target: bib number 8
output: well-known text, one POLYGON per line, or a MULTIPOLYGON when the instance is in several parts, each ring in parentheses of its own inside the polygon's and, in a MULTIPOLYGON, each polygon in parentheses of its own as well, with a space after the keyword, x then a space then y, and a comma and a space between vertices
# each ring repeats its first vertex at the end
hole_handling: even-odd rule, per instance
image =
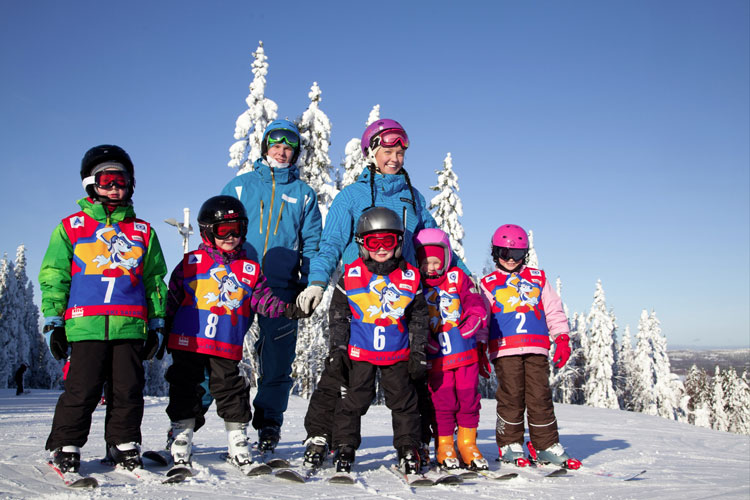
POLYGON ((218 321, 219 321, 219 315, 212 313, 210 313, 207 318, 207 325, 204 330, 205 337, 210 338, 214 338, 216 334, 218 321))

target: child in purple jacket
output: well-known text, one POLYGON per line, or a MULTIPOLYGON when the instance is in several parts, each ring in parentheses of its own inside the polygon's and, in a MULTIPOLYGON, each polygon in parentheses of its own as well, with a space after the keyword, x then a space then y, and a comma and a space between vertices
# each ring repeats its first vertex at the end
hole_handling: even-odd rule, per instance
POLYGON ((427 346, 427 355, 429 372, 428 383, 435 411, 436 459, 441 466, 451 469, 458 468, 460 464, 454 446, 454 434, 457 428, 457 442, 461 462, 467 467, 474 470, 488 470, 488 465, 476 445, 476 434, 479 420, 480 396, 478 389, 478 378, 487 340, 486 322, 487 312, 484 301, 468 275, 457 267, 450 267, 451 249, 447 234, 438 229, 423 229, 415 237, 415 247, 425 285, 425 297, 428 304, 430 333, 427 346))

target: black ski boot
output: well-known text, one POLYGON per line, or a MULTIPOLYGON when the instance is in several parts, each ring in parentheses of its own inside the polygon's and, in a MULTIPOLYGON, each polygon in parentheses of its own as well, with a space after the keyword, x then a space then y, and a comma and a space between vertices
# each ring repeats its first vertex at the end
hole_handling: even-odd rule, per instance
POLYGON ((412 446, 403 446, 398 449, 399 469, 406 474, 418 474, 420 471, 420 456, 417 449, 412 446))
MULTIPOLYGON (((58 448, 53 451, 52 462, 62 473, 72 472, 77 473, 80 468, 80 452, 63 451, 63 448, 58 448)), ((67 448, 73 448, 72 446, 67 448)))
POLYGON ((307 439, 305 442, 306 447, 304 457, 303 466, 310 467, 316 468, 321 467, 328 454, 328 444, 326 438, 323 436, 315 436, 307 439))
POLYGON ((135 443, 124 443, 122 444, 109 446, 108 451, 109 457, 115 465, 123 467, 131 471, 138 468, 143 468, 143 464, 141 458, 139 449, 135 443))
POLYGON ((337 473, 343 472, 347 473, 351 472, 351 467, 355 460, 355 448, 349 445, 339 445, 335 453, 333 461, 337 473))
POLYGON ((262 453, 267 452, 273 453, 280 440, 280 426, 270 425, 262 428, 259 432, 258 450, 262 453))

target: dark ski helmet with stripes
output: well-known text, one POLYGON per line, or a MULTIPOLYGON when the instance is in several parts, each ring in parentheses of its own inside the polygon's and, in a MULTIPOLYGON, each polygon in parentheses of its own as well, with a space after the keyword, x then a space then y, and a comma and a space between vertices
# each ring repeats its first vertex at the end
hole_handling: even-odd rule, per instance
POLYGON ((210 198, 204 202, 199 210, 197 219, 202 240, 208 245, 215 248, 215 244, 214 225, 218 223, 239 221, 241 224, 241 237, 244 242, 246 236, 248 220, 245 208, 242 202, 231 196, 223 195, 219 195, 210 198))
POLYGON ((125 196, 123 201, 129 201, 133 195, 135 184, 134 167, 131 159, 125 150, 115 145, 99 145, 88 150, 83 157, 81 163, 80 174, 83 186, 89 196, 95 200, 103 199, 97 195, 95 188, 95 174, 99 171, 111 168, 116 168, 123 171, 127 174, 129 181, 125 196))

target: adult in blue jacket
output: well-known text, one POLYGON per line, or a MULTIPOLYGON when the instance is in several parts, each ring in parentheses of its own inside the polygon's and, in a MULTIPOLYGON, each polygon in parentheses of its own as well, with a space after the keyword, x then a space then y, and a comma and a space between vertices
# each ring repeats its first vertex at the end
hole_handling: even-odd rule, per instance
MULTIPOLYGON (((334 199, 327 216, 319 251, 310 264, 309 285, 297 298, 297 306, 308 315, 317 307, 340 259, 345 266, 358 258, 358 246, 354 239, 355 227, 363 211, 373 206, 387 207, 401 216, 405 229, 402 254, 409 263, 418 267, 412 237, 421 229, 438 227, 433 217, 426 206, 425 199, 419 191, 412 186, 408 173, 403 167, 405 152, 409 145, 409 139, 403 127, 396 120, 380 119, 368 126, 363 134, 361 144, 363 153, 368 163, 354 183, 344 188, 334 199)), ((452 261, 470 275, 470 271, 454 252, 452 261)))
MULTIPOLYGON (((261 147, 262 157, 254 162, 254 170, 236 177, 225 186, 221 194, 234 196, 244 204, 249 219, 245 248, 248 258, 262 264, 262 271, 275 295, 287 302, 293 301, 298 292, 307 285, 310 259, 317 253, 321 234, 321 217, 315 191, 299 178, 299 171, 295 164, 300 151, 300 136, 297 127, 289 120, 277 120, 268 125, 264 133, 261 147)), ((293 382, 291 376, 297 337, 297 321, 282 317, 273 319, 258 317, 260 335, 255 347, 259 357, 260 376, 254 405, 253 427, 259 430, 259 449, 272 452, 278 443, 284 413, 288 404, 288 396, 293 382)))

